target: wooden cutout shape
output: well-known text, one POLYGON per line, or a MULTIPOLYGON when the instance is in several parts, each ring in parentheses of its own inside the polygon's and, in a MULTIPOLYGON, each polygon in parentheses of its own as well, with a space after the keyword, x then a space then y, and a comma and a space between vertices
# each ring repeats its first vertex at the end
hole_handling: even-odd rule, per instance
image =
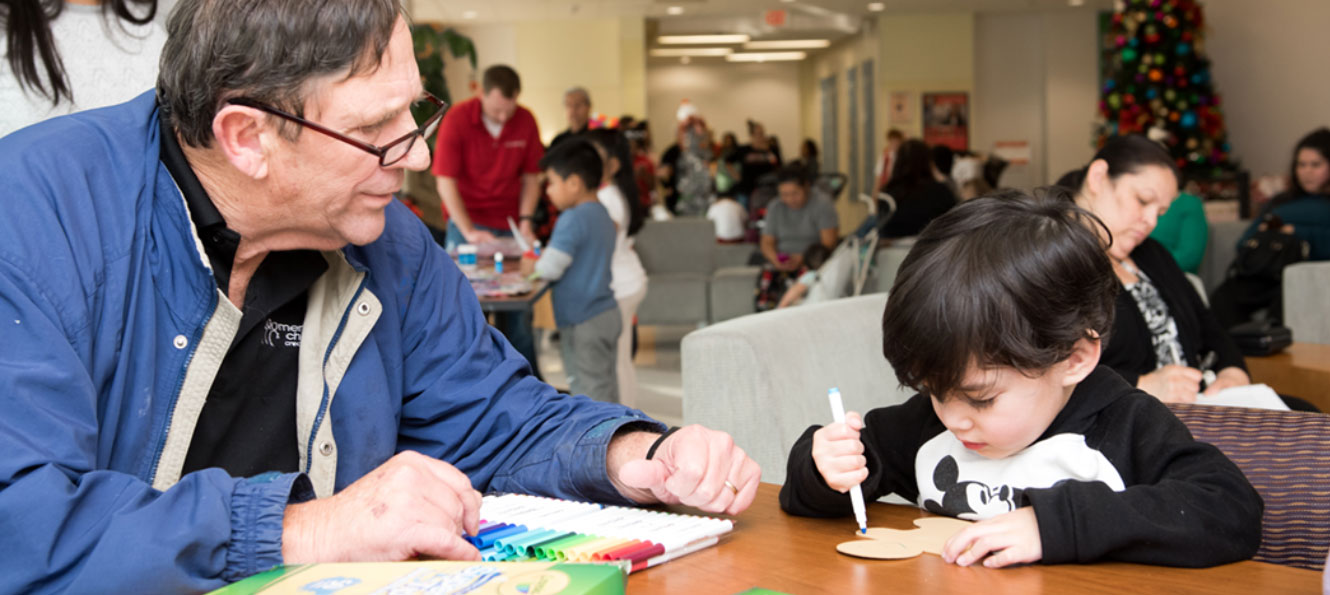
POLYGON ((928 517, 914 520, 914 525, 918 528, 913 530, 899 530, 879 527, 869 528, 866 534, 855 533, 860 539, 837 544, 837 551, 843 554, 858 557, 876 559, 902 559, 914 557, 926 552, 941 556, 943 546, 949 538, 972 523, 968 521, 946 517, 928 517))

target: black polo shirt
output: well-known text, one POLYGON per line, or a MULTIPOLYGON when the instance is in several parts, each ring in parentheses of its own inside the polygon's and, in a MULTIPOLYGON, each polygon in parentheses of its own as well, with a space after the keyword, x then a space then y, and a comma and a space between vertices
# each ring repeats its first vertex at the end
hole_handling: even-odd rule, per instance
MULTIPOLYGON (((296 397, 299 351, 309 288, 327 270, 326 260, 316 251, 304 250, 268 253, 247 286, 240 326, 215 378, 195 428, 182 473, 218 466, 236 477, 247 477, 269 471, 292 472, 301 470, 296 423, 296 397)), ((241 235, 228 227, 188 163, 168 122, 162 117, 161 159, 181 190, 211 265, 219 288, 228 293, 230 276, 241 235)))

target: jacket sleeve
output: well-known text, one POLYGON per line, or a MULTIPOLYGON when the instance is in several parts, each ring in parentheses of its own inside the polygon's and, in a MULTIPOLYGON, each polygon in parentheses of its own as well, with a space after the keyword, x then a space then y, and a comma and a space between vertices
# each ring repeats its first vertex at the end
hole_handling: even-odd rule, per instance
POLYGON ((418 221, 412 223, 423 247, 414 279, 401 281, 414 283, 403 316, 403 367, 405 396, 399 425, 398 450, 416 450, 453 464, 466 474, 477 490, 531 493, 563 498, 630 504, 609 482, 605 460, 608 443, 618 429, 629 424, 660 432, 665 426, 632 409, 620 405, 593 401, 585 396, 565 396, 532 375, 527 362, 485 318, 470 284, 446 255, 429 237, 418 221))
POLYGON ((1103 412, 1097 426, 1101 435, 1099 448, 1120 471, 1127 488, 1117 493, 1101 482, 1064 481, 1049 488, 1028 490, 1024 493, 1036 512, 1045 563, 1088 562, 1106 559, 1173 566, 1206 567, 1247 559, 1255 554, 1261 539, 1262 500, 1238 468, 1214 446, 1194 440, 1184 425, 1162 403, 1145 395, 1125 397, 1115 413, 1103 412))
MULTIPOLYGON (((869 476, 861 485, 866 503, 894 493, 912 501, 917 500, 918 492, 914 469, 915 454, 921 443, 921 434, 932 414, 931 404, 925 395, 917 395, 903 404, 872 410, 865 417, 861 440, 864 444, 869 476)), ((827 485, 812 458, 813 435, 822 425, 808 428, 793 446, 787 465, 787 478, 779 496, 782 509, 789 513, 802 516, 825 517, 845 516, 853 513, 849 494, 835 491, 827 485)))
POLYGON ((192 473, 170 488, 160 492, 135 475, 106 469, 110 436, 117 428, 101 426, 99 390, 82 357, 95 330, 69 321, 78 318, 53 305, 51 288, 0 253, 0 318, 5 335, 0 344, 0 464, 0 592, 193 592, 210 590, 281 563, 281 527, 286 504, 312 497, 305 478, 295 474, 262 476, 248 480, 233 478, 218 468, 192 473))

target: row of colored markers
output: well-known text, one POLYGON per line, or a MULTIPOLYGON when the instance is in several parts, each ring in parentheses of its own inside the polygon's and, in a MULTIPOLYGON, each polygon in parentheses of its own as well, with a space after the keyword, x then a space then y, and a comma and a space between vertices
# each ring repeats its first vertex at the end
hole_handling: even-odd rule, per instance
POLYGON ((465 537, 479 549, 485 561, 506 561, 621 562, 632 571, 638 571, 718 543, 719 536, 732 530, 734 524, 728 520, 514 494, 484 496, 480 514, 482 520, 477 535, 465 537))

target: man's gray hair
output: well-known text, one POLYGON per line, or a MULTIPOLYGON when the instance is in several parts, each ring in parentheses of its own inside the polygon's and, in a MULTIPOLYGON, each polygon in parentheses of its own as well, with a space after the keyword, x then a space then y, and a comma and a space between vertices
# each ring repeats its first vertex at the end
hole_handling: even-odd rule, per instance
MULTIPOLYGON (((397 17, 404 14, 397 0, 180 0, 167 21, 168 40, 162 52, 157 87, 157 98, 186 145, 207 148, 213 138, 212 121, 227 99, 243 96, 301 116, 312 80, 341 73, 347 78, 376 70, 390 40, 397 17)), ((299 127, 277 119, 281 132, 290 139, 299 134, 299 127)))
POLYGON ((578 86, 574 86, 565 91, 564 95, 565 99, 569 96, 577 94, 583 96, 581 97, 590 105, 590 99, 589 92, 584 87, 578 86))

